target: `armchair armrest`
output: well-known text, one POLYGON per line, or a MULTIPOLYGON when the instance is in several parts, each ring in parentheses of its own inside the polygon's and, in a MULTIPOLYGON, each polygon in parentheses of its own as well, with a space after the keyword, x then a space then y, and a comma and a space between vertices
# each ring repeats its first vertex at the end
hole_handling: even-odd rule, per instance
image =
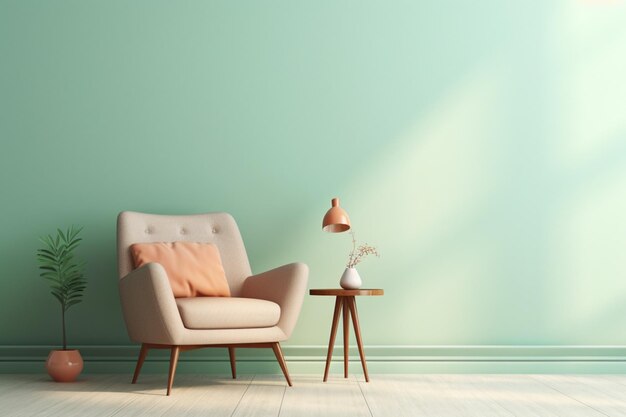
POLYGON ((123 314, 129 336, 134 342, 161 344, 176 344, 184 328, 165 269, 159 263, 149 263, 132 271, 119 281, 119 287, 123 314))
POLYGON ((297 321, 302 305, 308 281, 308 274, 309 270, 307 265, 302 263, 292 263, 259 274, 248 277, 244 282, 242 292, 242 296, 248 298, 256 298, 276 302, 281 308, 281 315, 277 325, 283 332, 287 338, 289 338, 297 321))

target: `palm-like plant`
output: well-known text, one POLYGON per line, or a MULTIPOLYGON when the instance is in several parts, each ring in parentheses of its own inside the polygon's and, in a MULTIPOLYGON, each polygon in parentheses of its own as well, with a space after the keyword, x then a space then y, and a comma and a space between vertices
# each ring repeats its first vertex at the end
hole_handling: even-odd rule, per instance
POLYGON ((39 263, 40 276, 50 281, 51 294, 60 302, 62 317, 63 350, 67 349, 66 335, 65 314, 70 307, 81 302, 86 283, 83 272, 84 263, 77 263, 74 258, 74 252, 83 238, 77 237, 82 229, 71 226, 65 233, 58 228, 56 236, 50 235, 40 237, 40 241, 46 246, 37 250, 37 259, 39 263))

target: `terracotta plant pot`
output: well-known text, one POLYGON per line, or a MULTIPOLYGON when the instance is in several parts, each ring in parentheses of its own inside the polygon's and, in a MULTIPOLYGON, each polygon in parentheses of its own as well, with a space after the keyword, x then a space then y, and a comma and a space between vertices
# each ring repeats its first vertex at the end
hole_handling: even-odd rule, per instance
POLYGON ((49 375, 57 382, 73 382, 83 370, 83 360, 78 350, 51 350, 46 362, 46 368, 49 375))

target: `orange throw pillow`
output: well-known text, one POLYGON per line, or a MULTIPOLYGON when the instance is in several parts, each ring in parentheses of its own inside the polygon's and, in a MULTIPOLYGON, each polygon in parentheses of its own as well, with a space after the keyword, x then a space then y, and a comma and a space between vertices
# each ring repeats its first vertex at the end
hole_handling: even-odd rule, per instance
POLYGON ((217 296, 230 297, 230 291, 217 246, 211 243, 179 242, 139 243, 131 245, 130 249, 132 254, 135 268, 151 262, 161 263, 167 273, 175 297, 217 296))

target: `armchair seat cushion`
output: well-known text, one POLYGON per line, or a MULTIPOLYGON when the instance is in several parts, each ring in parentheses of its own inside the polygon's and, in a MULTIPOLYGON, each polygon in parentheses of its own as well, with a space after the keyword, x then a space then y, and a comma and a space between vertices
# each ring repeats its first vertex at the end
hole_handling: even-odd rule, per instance
POLYGON ((185 327, 189 329, 230 329, 253 328, 271 327, 276 325, 280 318, 281 310, 279 305, 271 301, 249 298, 227 297, 192 297, 190 298, 177 298, 176 303, 185 327))

